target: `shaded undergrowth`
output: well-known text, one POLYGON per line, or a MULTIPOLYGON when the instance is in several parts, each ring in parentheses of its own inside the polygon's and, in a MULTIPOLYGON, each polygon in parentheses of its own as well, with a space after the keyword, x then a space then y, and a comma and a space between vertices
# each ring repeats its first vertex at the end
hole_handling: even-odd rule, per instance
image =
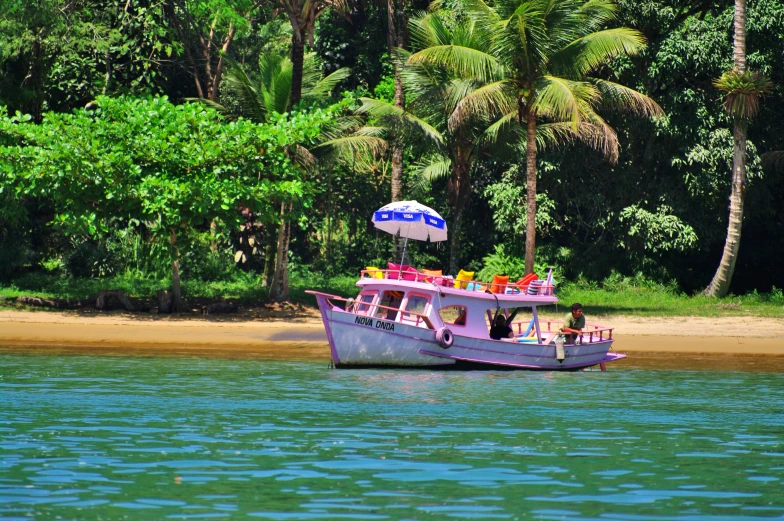
MULTIPOLYGON (((701 294, 687 295, 670 286, 627 279, 610 280, 600 284, 581 281, 560 283, 557 292, 560 302, 557 309, 549 305, 544 312, 565 312, 572 302, 581 302, 591 315, 680 316, 703 316, 710 317, 735 316, 784 317, 784 296, 781 290, 775 289, 769 293, 754 292, 743 295, 733 295, 720 299, 710 298, 701 294)), ((101 290, 120 289, 130 297, 152 298, 157 290, 169 288, 169 280, 120 276, 101 278, 74 278, 42 273, 33 273, 0 283, 0 297, 34 296, 43 298, 82 299, 93 297, 101 290)), ((186 298, 233 300, 244 305, 260 305, 267 300, 268 291, 258 275, 240 272, 225 280, 183 280, 183 293, 186 298)), ((308 305, 315 305, 315 298, 305 293, 308 288, 344 296, 356 296, 355 276, 339 276, 327 277, 311 273, 293 272, 290 278, 290 296, 292 301, 308 305)))

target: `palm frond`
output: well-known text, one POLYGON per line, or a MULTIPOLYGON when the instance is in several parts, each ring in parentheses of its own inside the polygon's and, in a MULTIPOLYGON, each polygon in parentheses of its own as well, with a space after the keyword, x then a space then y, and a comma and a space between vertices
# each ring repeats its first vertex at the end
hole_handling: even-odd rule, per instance
POLYGON ((330 149, 335 152, 344 157, 348 157, 354 154, 364 154, 379 155, 384 153, 387 149, 387 142, 382 138, 366 135, 355 134, 351 135, 338 137, 320 143, 315 149, 330 149))
POLYGON ((359 98, 363 105, 358 108, 356 112, 360 114, 368 114, 383 121, 386 118, 395 118, 398 122, 414 128, 423 133, 431 140, 439 145, 444 142, 444 138, 438 130, 424 120, 390 103, 370 98, 359 98))
POLYGON ((511 130, 517 134, 520 134, 521 129, 516 120, 517 115, 516 111, 511 111, 504 115, 487 127, 479 140, 480 146, 487 146, 499 143, 503 134, 511 130))
POLYGON ((451 41, 451 33, 438 12, 432 12, 412 18, 409 22, 410 39, 413 49, 425 49, 433 46, 449 44, 451 41))
POLYGON ((581 122, 576 128, 569 123, 558 122, 537 125, 536 136, 538 150, 545 150, 576 142, 582 143, 603 154, 610 163, 615 164, 618 158, 618 144, 616 135, 609 126, 598 125, 593 123, 581 122))
POLYGON ((589 79, 595 85, 601 94, 602 100, 602 106, 610 109, 628 112, 650 118, 656 118, 662 116, 664 113, 661 107, 653 100, 647 96, 635 90, 616 83, 598 79, 589 79))
POLYGON ((302 82, 303 97, 305 92, 309 92, 323 77, 322 68, 322 60, 314 53, 308 53, 303 59, 302 82))
POLYGON ((535 95, 530 107, 538 114, 549 117, 557 121, 570 121, 575 125, 580 121, 581 115, 587 107, 591 106, 600 99, 599 91, 589 83, 581 81, 574 81, 552 76, 544 76, 534 82, 535 95))
POLYGON ((484 85, 468 93, 456 106, 449 119, 449 129, 457 129, 469 118, 478 116, 492 119, 493 115, 499 113, 504 114, 514 111, 516 102, 513 86, 510 82, 504 80, 484 85))
POLYGON ((230 112, 228 108, 214 101, 204 98, 185 98, 185 101, 192 102, 200 103, 213 109, 222 114, 229 114, 230 112))
POLYGON ((497 59, 491 54, 475 49, 453 45, 440 45, 427 48, 417 52, 410 56, 407 63, 412 64, 427 64, 442 67, 454 73, 462 76, 475 77, 485 80, 492 80, 500 70, 501 66, 497 59))
POLYGON ((294 145, 292 148, 294 162, 302 167, 305 171, 313 171, 315 168, 317 163, 317 159, 309 149, 299 145, 294 145))
POLYGON ((225 79, 225 86, 237 99, 241 108, 242 115, 251 120, 257 122, 262 122, 266 121, 268 110, 263 94, 257 88, 241 66, 235 62, 229 62, 225 79))
POLYGON ((574 40, 568 45, 551 56, 550 61, 554 73, 563 75, 567 77, 578 78, 595 70, 599 67, 606 64, 613 58, 623 55, 635 55, 645 48, 646 44, 644 36, 638 31, 627 28, 615 28, 595 32, 574 40))
POLYGON ((418 161, 411 166, 411 171, 414 175, 413 191, 417 193, 424 193, 429 192, 434 181, 450 176, 451 172, 451 160, 447 157, 440 154, 418 161))
POLYGON ((760 156, 762 163, 763 167, 775 169, 780 170, 784 170, 784 151, 771 151, 766 153, 765 153, 760 156))
POLYGON ((303 91, 303 97, 306 95, 309 97, 322 97, 326 96, 340 83, 349 77, 352 69, 343 67, 337 70, 320 80, 312 87, 307 91, 307 95, 303 91))

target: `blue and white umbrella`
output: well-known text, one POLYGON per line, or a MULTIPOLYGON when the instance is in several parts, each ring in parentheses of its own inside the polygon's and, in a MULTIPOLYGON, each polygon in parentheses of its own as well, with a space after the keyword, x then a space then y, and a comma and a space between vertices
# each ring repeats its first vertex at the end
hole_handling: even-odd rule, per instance
POLYGON ((415 201, 399 201, 388 204, 375 212, 372 220, 376 228, 394 235, 399 233, 402 238, 424 241, 429 238, 431 242, 438 242, 447 240, 447 227, 444 219, 434 210, 415 201))

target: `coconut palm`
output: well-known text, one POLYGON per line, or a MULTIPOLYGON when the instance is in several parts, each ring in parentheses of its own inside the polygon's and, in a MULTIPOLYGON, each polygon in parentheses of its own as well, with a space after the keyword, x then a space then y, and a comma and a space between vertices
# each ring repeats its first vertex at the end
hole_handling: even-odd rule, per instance
POLYGON ((303 93, 305 66, 304 60, 306 41, 313 45, 314 32, 317 19, 329 8, 334 8, 344 11, 348 8, 347 0, 272 0, 279 6, 289 19, 292 27, 291 52, 292 76, 290 94, 290 104, 287 110, 297 104, 301 99, 303 93))
MULTIPOLYGON (((231 63, 226 75, 225 89, 235 98, 236 113, 257 122, 267 122, 273 113, 285 113, 290 105, 293 92, 294 65, 288 57, 272 54, 260 56, 258 74, 249 75, 238 63, 231 63)), ((346 151, 377 152, 385 147, 384 141, 367 131, 359 131, 357 121, 346 117, 338 121, 321 135, 318 146, 320 154, 334 156, 346 151)), ((291 224, 288 218, 293 202, 283 200, 280 211, 281 220, 277 234, 275 267, 270 285, 270 299, 278 301, 289 300, 287 266, 291 224)), ((350 74, 350 69, 342 68, 326 76, 321 72, 321 63, 315 55, 307 55, 303 61, 301 99, 315 101, 327 98, 334 87, 350 74)), ((299 146, 292 150, 294 159, 307 169, 315 168, 316 158, 311 151, 299 146)), ((227 107, 209 103, 222 112, 231 112, 227 107)))
MULTIPOLYGON (((489 118, 483 114, 461 119, 457 125, 449 124, 460 101, 466 94, 482 87, 484 83, 478 78, 465 79, 448 68, 439 65, 418 64, 401 67, 401 77, 407 93, 413 101, 404 109, 392 103, 364 98, 359 112, 373 115, 391 134, 411 137, 410 129, 426 137, 433 147, 416 166, 424 182, 428 183, 439 177, 447 177, 447 196, 452 209, 452 221, 450 225, 450 271, 456 271, 458 267, 462 218, 472 191, 470 177, 471 167, 478 152, 479 138, 490 123, 489 118)), ((452 28, 448 27, 440 13, 436 12, 413 18, 409 23, 414 49, 457 43, 466 47, 487 51, 486 36, 475 23, 469 20, 452 28)), ((398 62, 406 58, 399 52, 398 62)))
POLYGON ((733 53, 734 57, 734 69, 726 73, 715 82, 715 86, 726 93, 725 107, 733 119, 733 158, 729 221, 725 243, 721 260, 713 279, 705 291, 707 296, 721 297, 727 294, 734 271, 739 249, 747 181, 746 170, 746 147, 748 122, 757 114, 760 97, 773 89, 770 80, 759 74, 747 70, 746 63, 745 29, 746 23, 746 0, 735 0, 733 53))
POLYGON ((546 135, 555 143, 572 140, 580 140, 602 151, 613 161, 618 157, 618 143, 614 130, 596 113, 599 108, 620 109, 650 117, 662 112, 653 100, 629 87, 590 76, 616 56, 637 54, 645 46, 644 39, 639 32, 626 28, 601 29, 614 18, 617 7, 613 0, 496 0, 490 4, 480 0, 466 0, 464 4, 467 16, 484 27, 489 37, 489 51, 467 47, 458 43, 430 46, 412 55, 407 63, 445 66, 467 78, 478 78, 487 83, 482 88, 467 94, 456 107, 455 118, 471 117, 475 114, 492 114, 497 117, 486 133, 486 140, 493 142, 512 131, 520 134, 520 140, 514 146, 525 145, 527 182, 526 273, 533 270, 535 251, 536 173, 537 150, 545 146, 541 136, 546 135), (545 132, 537 132, 542 124, 548 125, 545 132))
MULTIPOLYGON (((292 94, 293 64, 287 56, 270 53, 259 57, 259 73, 249 75, 239 63, 232 62, 229 66, 224 87, 237 101, 237 112, 248 119, 258 122, 266 122, 273 113, 284 113, 288 110, 292 94)), ((326 98, 336 86, 350 75, 350 68, 341 68, 328 75, 324 76, 321 69, 322 65, 320 60, 314 53, 304 57, 303 64, 301 94, 302 99, 315 101, 326 98)), ((222 111, 226 111, 226 107, 219 107, 222 111)))

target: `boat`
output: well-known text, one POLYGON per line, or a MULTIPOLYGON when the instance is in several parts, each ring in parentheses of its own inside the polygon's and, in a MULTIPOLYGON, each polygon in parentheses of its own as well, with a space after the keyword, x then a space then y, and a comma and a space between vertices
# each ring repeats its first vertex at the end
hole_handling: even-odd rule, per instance
POLYGON ((568 344, 559 333, 561 322, 540 321, 537 307, 558 303, 551 271, 543 281, 533 280, 533 273, 511 285, 507 278, 485 283, 452 278, 435 272, 424 273, 403 264, 408 239, 437 242, 447 240, 446 221, 431 208, 414 201, 391 202, 374 213, 372 220, 376 228, 395 236, 405 237, 400 265, 389 263, 387 271, 376 268, 362 270, 357 285, 361 290, 355 298, 346 298, 313 290, 306 291, 316 298, 331 350, 332 361, 336 367, 387 366, 430 367, 454 367, 473 365, 523 369, 554 370, 575 370, 598 365, 605 371, 605 364, 625 357, 612 351, 612 328, 590 324, 568 344), (506 318, 517 315, 521 309, 531 316, 526 320, 511 322, 513 337, 497 340, 490 337, 490 326, 501 313, 506 318))
POLYGON ((414 367, 481 366, 541 370, 576 370, 598 365, 604 371, 606 363, 621 359, 627 355, 612 352, 613 328, 588 324, 572 343, 564 343, 559 331, 562 322, 539 320, 538 307, 558 303, 551 275, 541 283, 527 285, 456 281, 448 277, 435 277, 412 271, 371 269, 362 271, 358 282, 359 292, 356 297, 348 298, 312 290, 306 292, 316 297, 335 367, 397 366, 414 367), (490 325, 497 314, 508 316, 516 308, 530 316, 525 319, 511 322, 514 338, 495 340, 490 337, 490 325))

